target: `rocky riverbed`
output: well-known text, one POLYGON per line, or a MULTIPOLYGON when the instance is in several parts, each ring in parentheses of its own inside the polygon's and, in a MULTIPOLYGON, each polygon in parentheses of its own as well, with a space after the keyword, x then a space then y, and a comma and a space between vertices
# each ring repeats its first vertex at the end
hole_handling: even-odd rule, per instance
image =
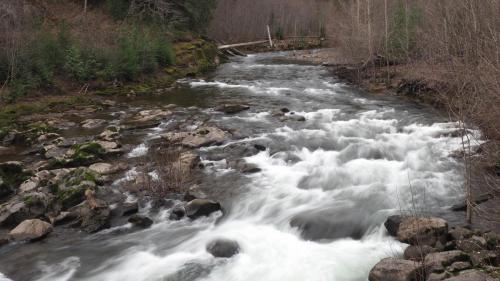
MULTIPOLYGON (((178 87, 146 97, 129 96, 113 99, 99 98, 95 105, 75 107, 66 111, 25 116, 19 119, 19 129, 3 133, 0 151, 0 272, 15 281, 30 280, 326 280, 408 280, 438 280, 476 276, 494 278, 498 271, 498 236, 492 232, 462 229, 464 215, 450 210, 453 205, 461 202, 461 162, 452 155, 461 147, 456 125, 427 106, 390 97, 375 97, 342 83, 323 66, 293 64, 281 54, 265 54, 239 59, 224 65, 211 77, 178 81, 178 87), (391 216, 417 210, 446 220, 391 216), (441 259, 441 255, 454 256, 438 265, 429 264, 427 256, 441 259)), ((454 280, 496 280, 492 279, 449 279, 454 280)))

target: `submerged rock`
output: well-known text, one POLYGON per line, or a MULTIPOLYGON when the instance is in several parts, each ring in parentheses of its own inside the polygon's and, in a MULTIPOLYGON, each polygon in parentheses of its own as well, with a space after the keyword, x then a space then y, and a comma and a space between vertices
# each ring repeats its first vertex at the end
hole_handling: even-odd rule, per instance
POLYGON ((228 258, 229 258, 239 253, 240 249, 239 245, 236 241, 232 240, 224 239, 219 239, 209 243, 205 249, 215 257, 228 258))
POLYGON ((205 216, 208 216, 213 213, 218 211, 222 211, 222 208, 220 204, 216 202, 210 200, 202 199, 195 199, 191 201, 185 206, 185 208, 186 214, 189 218, 194 219, 205 216))
POLYGON ((422 265, 417 262, 394 258, 385 258, 375 265, 375 267, 370 271, 369 276, 369 281, 416 281, 425 280, 422 275, 422 265))
POLYGON ((9 234, 13 240, 17 241, 30 240, 30 241, 42 239, 52 231, 52 225, 46 222, 42 221, 38 219, 34 219, 30 220, 26 220, 21 223, 15 228, 11 230, 9 234))
POLYGON ((238 104, 224 104, 215 108, 216 111, 223 112, 227 114, 233 114, 241 112, 249 109, 250 107, 246 105, 238 104))

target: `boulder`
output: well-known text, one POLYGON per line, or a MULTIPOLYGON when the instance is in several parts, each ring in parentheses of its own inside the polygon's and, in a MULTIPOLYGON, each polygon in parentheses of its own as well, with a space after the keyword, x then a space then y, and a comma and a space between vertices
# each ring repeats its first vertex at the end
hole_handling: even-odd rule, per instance
POLYGON ((404 254, 404 258, 408 260, 417 261, 422 261, 427 254, 437 251, 435 249, 427 245, 418 246, 412 245, 411 245, 405 249, 404 254))
POLYGON ((81 122, 81 124, 82 128, 89 129, 95 129, 104 126, 104 125, 106 122, 106 120, 100 119, 88 119, 81 122))
POLYGON ((413 245, 428 245, 432 246, 438 241, 444 239, 446 240, 448 225, 446 221, 442 219, 438 218, 407 217, 404 217, 401 222, 398 229, 397 236, 399 241, 413 245))
POLYGON ((451 239, 456 240, 461 240, 472 237, 473 233, 472 231, 466 228, 462 227, 452 227, 448 232, 451 239))
POLYGON ((487 243, 486 239, 480 236, 473 236, 470 238, 456 241, 456 248, 465 252, 470 253, 488 249, 487 248, 487 243))
POLYGON ((98 137, 100 140, 107 141, 113 141, 117 140, 120 136, 120 135, 118 131, 119 130, 115 130, 107 129, 101 133, 98 137))
POLYGON ((6 203, 0 206, 0 225, 7 226, 14 226, 20 223, 25 220, 40 217, 44 215, 48 209, 48 207, 53 200, 53 196, 49 194, 45 193, 37 192, 31 192, 13 198, 6 203))
POLYGON ((59 134, 55 133, 48 133, 41 135, 37 138, 37 142, 40 143, 44 143, 46 142, 55 140, 59 138, 60 136, 59 134))
POLYGON ((424 280, 422 273, 422 265, 417 262, 394 258, 385 258, 375 265, 372 269, 369 274, 368 281, 411 281, 424 280))
POLYGON ((215 257, 225 258, 229 258, 239 253, 240 249, 239 245, 236 241, 225 239, 219 239, 209 243, 206 248, 207 251, 215 257))
POLYGON ((87 202, 85 202, 69 210, 77 216, 77 223, 73 226, 78 226, 84 231, 88 233, 94 233, 106 228, 110 227, 111 210, 107 206, 99 208, 91 208, 87 202))
POLYGON ((15 153, 15 149, 11 148, 13 147, 8 147, 0 146, 0 156, 10 155, 11 154, 15 153))
POLYGON ((184 138, 181 144, 188 147, 195 148, 212 145, 216 144, 220 144, 227 140, 229 136, 228 133, 216 127, 205 127, 198 129, 195 133, 191 134, 184 138))
POLYGON ((104 175, 108 175, 117 173, 121 171, 123 171, 127 168, 126 164, 120 163, 111 164, 107 163, 95 163, 91 165, 90 164, 89 169, 92 171, 98 174, 104 175))
POLYGON ((399 227, 403 218, 402 216, 398 215, 395 215, 388 217, 384 225, 390 235, 396 237, 399 229, 399 227))
POLYGON ((499 266, 500 264, 500 254, 498 251, 480 250, 482 251, 478 251, 470 253, 470 258, 472 263, 475 267, 482 266, 490 265, 495 266, 499 266))
POLYGON ((471 270, 468 270, 460 272, 459 275, 448 278, 443 280, 444 281, 500 281, 500 279, 498 278, 494 278, 485 273, 475 269, 471 270))
POLYGON ((446 271, 454 273, 468 269, 472 267, 472 266, 469 262, 465 262, 459 261, 461 262, 454 262, 453 264, 446 268, 446 271))
POLYGON ((424 262, 425 268, 430 272, 435 272, 439 273, 444 271, 444 268, 456 262, 465 261, 470 260, 466 253, 458 250, 454 250, 452 251, 440 252, 430 253, 425 257, 424 262))
POLYGON ((183 218, 186 214, 186 213, 185 209, 181 206, 177 206, 173 208, 169 217, 170 220, 179 220, 183 218))
POLYGON ((241 112, 249 109, 250 107, 246 105, 238 104, 224 104, 215 108, 215 111, 223 112, 227 114, 233 114, 241 112))
POLYGON ((48 223, 38 219, 33 219, 29 220, 26 220, 20 223, 19 225, 9 232, 9 234, 13 240, 18 241, 30 240, 30 241, 42 239, 47 235, 53 230, 52 225, 48 223))
POLYGON ((139 211, 139 207, 138 202, 126 202, 128 203, 123 203, 121 207, 123 216, 128 216, 136 213, 139 211))
POLYGON ((211 214, 215 212, 220 211, 222 212, 222 208, 220 204, 216 202, 210 200, 202 199, 195 199, 191 201, 185 206, 185 208, 186 214, 189 218, 194 219, 205 216, 209 216, 211 214))
POLYGON ((158 109, 152 109, 150 110, 146 110, 140 111, 138 115, 135 119, 134 121, 139 122, 149 122, 155 120, 159 120, 169 116, 172 115, 172 112, 168 110, 158 109))
POLYGON ((69 212, 62 212, 55 216, 49 216, 49 219, 52 225, 56 226, 58 225, 62 225, 70 222, 76 219, 77 219, 77 217, 75 213, 69 212))
POLYGON ((135 214, 136 215, 132 215, 128 220, 128 222, 138 227, 145 228, 149 227, 153 224, 153 220, 152 220, 149 218, 148 217, 135 214))

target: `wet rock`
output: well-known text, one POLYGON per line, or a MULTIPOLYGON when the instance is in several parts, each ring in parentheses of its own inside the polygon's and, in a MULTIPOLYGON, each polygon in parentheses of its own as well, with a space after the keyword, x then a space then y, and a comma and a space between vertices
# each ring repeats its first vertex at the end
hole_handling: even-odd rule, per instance
POLYGON ((26 220, 20 223, 19 225, 9 232, 9 234, 13 240, 18 241, 30 240, 30 241, 42 239, 47 235, 53 230, 52 225, 46 222, 42 221, 38 219, 32 219, 30 220, 26 220))
POLYGON ((285 108, 281 108, 280 111, 280 112, 285 113, 289 113, 290 111, 288 108, 284 107, 285 108))
POLYGON ((384 225, 390 235, 396 237, 399 229, 399 227, 403 218, 402 216, 398 215, 395 215, 388 217, 384 225))
POLYGON ((376 264, 374 268, 370 271, 369 276, 369 281, 410 281, 423 280, 421 273, 422 269, 421 264, 413 261, 404 260, 395 258, 386 258, 376 264))
POLYGON ((48 126, 61 130, 66 130, 74 127, 78 125, 74 122, 57 119, 55 120, 48 120, 47 123, 48 126))
POLYGON ((249 174, 253 173, 257 173, 261 171, 261 170, 256 164, 248 163, 245 160, 241 159, 237 159, 239 160, 230 161, 228 164, 230 167, 242 173, 249 174))
POLYGON ((206 248, 207 251, 215 257, 225 258, 229 258, 239 253, 240 249, 239 245, 236 241, 225 239, 219 239, 209 243, 206 248))
POLYGON ((264 145, 258 144, 254 144, 254 148, 258 150, 259 151, 266 151, 266 147, 264 145))
POLYGON ((179 220, 183 218, 186 214, 186 213, 185 209, 181 206, 177 206, 173 208, 171 213, 169 217, 170 220, 179 220))
POLYGON ((222 211, 222 206, 218 203, 210 200, 202 199, 195 199, 191 201, 185 206, 185 208, 186 214, 189 218, 194 219, 205 216, 208 216, 213 213, 218 211, 222 211))
POLYGON ((247 157, 252 156, 257 154, 262 150, 260 150, 254 145, 250 143, 235 143, 225 146, 223 149, 222 157, 227 159, 233 157, 247 157))
POLYGON ((487 232, 483 234, 483 236, 486 240, 488 249, 493 250, 500 246, 500 234, 498 234, 494 232, 487 232))
POLYGON ((88 120, 84 120, 81 124, 82 127, 86 129, 95 129, 104 126, 104 125, 106 122, 106 120, 100 119, 86 119, 88 120))
POLYGON ((136 124, 134 123, 126 125, 123 129, 123 130, 127 131, 140 130, 154 128, 160 125, 162 123, 158 121, 151 121, 143 124, 136 124))
POLYGON ((130 203, 124 203, 121 208, 122 208, 122 215, 124 216, 128 216, 136 213, 139 211, 139 207, 138 202, 132 202, 130 203))
POLYGON ((185 151, 187 152, 182 152, 180 156, 179 157, 179 162, 181 170, 185 173, 187 173, 191 170, 194 169, 200 165, 201 161, 199 156, 193 152, 191 151, 185 151))
POLYGON ((42 150, 43 152, 44 157, 47 159, 55 159, 60 160, 64 159, 67 155, 68 149, 54 144, 49 144, 51 145, 44 146, 42 150))
POLYGON ((109 142, 117 140, 120 136, 119 132, 113 130, 107 129, 101 133, 98 137, 101 140, 105 141, 109 141, 109 142))
POLYGON ((448 229, 448 225, 446 221, 442 219, 438 218, 405 217, 404 217, 401 222, 397 233, 397 237, 399 241, 413 245, 418 243, 420 245, 433 245, 439 240, 446 236, 448 229))
POLYGON ((127 221, 135 226, 143 228, 147 228, 151 226, 153 223, 153 221, 149 218, 145 216, 138 215, 136 214, 137 215, 132 215, 127 221))
POLYGON ((435 249, 427 245, 419 246, 410 245, 410 246, 405 249, 404 254, 404 258, 408 260, 417 261, 422 261, 427 254, 437 251, 435 249))
POLYGON ((468 262, 454 262, 453 264, 446 268, 447 271, 453 273, 465 270, 470 268, 473 266, 468 262))
POLYGON ((215 108, 216 111, 223 112, 227 114, 233 114, 241 112, 249 109, 250 107, 246 105, 238 104, 224 104, 215 108))
POLYGON ((426 268, 429 272, 443 272, 445 267, 449 266, 455 262, 466 261, 470 260, 466 253, 458 250, 452 250, 454 251, 438 252, 429 254, 425 257, 424 264, 426 268))
POLYGON ((459 275, 444 279, 444 281, 499 281, 500 279, 491 277, 487 274, 478 270, 474 269, 472 270, 468 270, 460 272, 459 275))

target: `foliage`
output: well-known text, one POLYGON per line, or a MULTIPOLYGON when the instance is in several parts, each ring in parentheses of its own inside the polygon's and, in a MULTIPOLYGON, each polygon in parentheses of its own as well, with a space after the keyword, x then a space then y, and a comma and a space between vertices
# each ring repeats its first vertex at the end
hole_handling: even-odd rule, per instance
POLYGON ((416 43, 417 36, 416 32, 418 27, 422 21, 422 11, 416 7, 410 7, 408 11, 406 10, 405 5, 402 0, 397 2, 397 6, 392 16, 392 28, 388 40, 388 56, 395 60, 398 60, 410 57, 414 52, 416 48, 416 43))

